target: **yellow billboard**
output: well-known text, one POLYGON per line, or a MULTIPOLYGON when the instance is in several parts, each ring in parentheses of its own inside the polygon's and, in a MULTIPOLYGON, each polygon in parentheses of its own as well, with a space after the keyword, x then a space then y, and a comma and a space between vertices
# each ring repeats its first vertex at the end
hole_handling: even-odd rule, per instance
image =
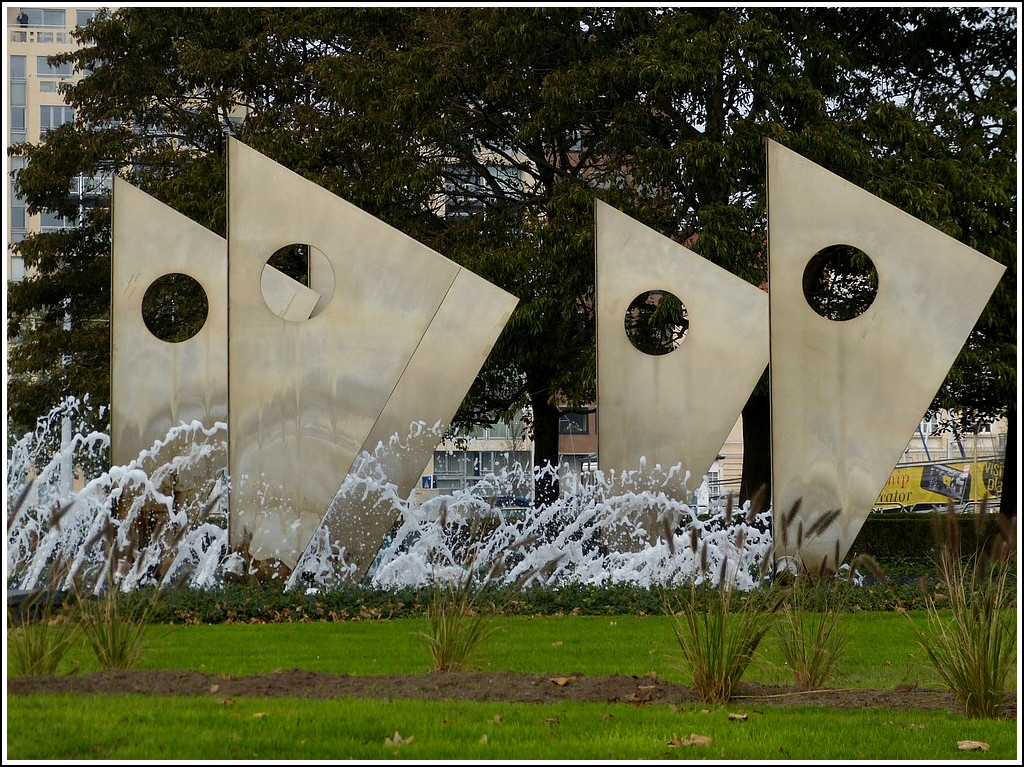
POLYGON ((915 511, 928 510, 936 506, 943 507, 951 503, 959 507, 979 504, 983 500, 995 500, 1001 496, 1003 469, 1003 460, 985 459, 904 464, 900 464, 893 470, 874 507, 874 511, 915 511))

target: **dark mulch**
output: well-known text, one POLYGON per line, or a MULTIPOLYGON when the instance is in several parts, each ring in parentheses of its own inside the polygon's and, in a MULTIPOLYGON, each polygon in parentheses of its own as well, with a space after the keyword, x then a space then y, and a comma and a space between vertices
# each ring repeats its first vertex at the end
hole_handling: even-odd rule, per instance
MULTIPOLYGON (((567 675, 553 676, 507 672, 470 672, 372 676, 351 676, 294 669, 270 673, 238 676, 184 671, 150 670, 94 673, 68 676, 8 678, 7 694, 60 693, 136 693, 189 696, 330 698, 348 696, 364 698, 496 701, 535 703, 568 701, 583 702, 618 702, 635 705, 696 703, 699 699, 691 688, 652 677, 567 675)), ((888 689, 830 689, 812 690, 790 687, 774 687, 743 683, 732 702, 753 706, 824 706, 842 709, 873 707, 895 709, 963 711, 949 692, 905 686, 888 689)), ((1017 719, 1017 692, 1007 692, 1004 697, 1007 717, 1017 719)))

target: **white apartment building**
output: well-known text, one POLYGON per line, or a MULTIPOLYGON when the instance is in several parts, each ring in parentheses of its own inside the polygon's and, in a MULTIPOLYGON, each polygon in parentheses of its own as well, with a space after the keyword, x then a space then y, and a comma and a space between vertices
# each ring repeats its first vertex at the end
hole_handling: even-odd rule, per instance
MULTIPOLYGON (((48 60, 49 56, 72 50, 78 46, 71 33, 76 26, 87 23, 98 11, 96 7, 56 6, 46 4, 27 6, 5 4, 6 28, 4 47, 7 87, 6 122, 7 146, 27 141, 38 143, 47 131, 74 119, 73 109, 64 103, 60 86, 73 80, 71 65, 52 66, 48 60)), ((7 279, 15 281, 24 277, 25 268, 21 258, 12 252, 11 245, 21 241, 29 233, 62 228, 70 223, 48 212, 27 215, 24 202, 14 195, 12 176, 25 164, 25 158, 6 156, 9 181, 6 210, 7 255, 5 265, 7 279)), ((81 196, 83 189, 70 190, 81 196)), ((80 180, 80 185, 89 184, 89 180, 80 180)))

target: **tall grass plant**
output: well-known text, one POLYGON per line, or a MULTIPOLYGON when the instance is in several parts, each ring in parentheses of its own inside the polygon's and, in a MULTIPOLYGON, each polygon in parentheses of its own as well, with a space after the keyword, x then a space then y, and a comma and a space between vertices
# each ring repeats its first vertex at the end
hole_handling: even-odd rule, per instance
POLYGON ((8 607, 7 635, 8 671, 16 676, 43 676, 54 675, 79 639, 78 627, 65 611, 48 600, 42 592, 35 592, 22 604, 16 608, 8 607))
MULTIPOLYGON (((1016 636, 1013 618, 1016 609, 1014 576, 1016 557, 1015 531, 1009 521, 1000 517, 1001 534, 986 547, 982 542, 976 551, 964 556, 960 549, 959 530, 953 509, 943 514, 935 513, 933 527, 937 545, 936 558, 940 582, 927 594, 927 627, 916 629, 920 645, 944 683, 962 705, 966 715, 973 718, 993 718, 1003 715, 1003 693, 1016 660, 1016 636)), ((979 515, 979 530, 984 530, 986 510, 983 506, 979 515)))
MULTIPOLYGON (((702 540, 698 528, 691 528, 690 545, 695 561, 699 558, 700 566, 691 573, 688 590, 684 590, 675 605, 666 604, 666 612, 671 616, 674 634, 691 683, 703 701, 722 704, 730 699, 748 668, 761 641, 774 625, 782 600, 780 591, 772 583, 762 584, 748 593, 740 592, 737 587, 737 573, 728 556, 723 556, 717 578, 713 580, 708 569, 708 543, 702 540), (713 589, 714 594, 707 595, 708 589, 713 589)), ((730 531, 730 551, 742 552, 747 530, 755 521, 764 494, 759 494, 730 531)), ((733 524, 733 499, 730 495, 725 511, 726 525, 733 524)))
POLYGON ((804 687, 822 687, 830 680, 844 656, 849 640, 848 623, 842 620, 844 609, 843 590, 834 578, 815 579, 808 576, 795 578, 788 590, 777 627, 778 645, 786 666, 793 675, 794 684, 804 687))

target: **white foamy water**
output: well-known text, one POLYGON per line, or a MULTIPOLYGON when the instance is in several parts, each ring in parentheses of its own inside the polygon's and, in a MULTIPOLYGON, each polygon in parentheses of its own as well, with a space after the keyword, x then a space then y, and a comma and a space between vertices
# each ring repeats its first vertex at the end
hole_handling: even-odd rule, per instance
MULTIPOLYGON (((666 475, 659 466, 616 476, 598 471, 581 477, 562 475, 563 497, 541 508, 503 508, 495 501, 516 496, 535 479, 512 461, 509 469, 482 477, 473 488, 417 503, 400 495, 384 471, 393 444, 360 456, 349 475, 341 479, 331 513, 378 514, 395 524, 360 583, 374 587, 420 586, 438 579, 472 578, 497 585, 635 584, 639 587, 695 581, 714 585, 724 579, 746 590, 757 584, 759 563, 771 552, 770 510, 752 512, 748 503, 732 512, 704 513, 657 490, 666 475)), ((183 583, 196 588, 213 588, 254 563, 229 548, 226 511, 227 425, 181 424, 127 465, 94 472, 69 488, 67 467, 101 463, 110 442, 106 433, 64 429, 63 445, 53 435, 67 417, 76 426, 85 404, 71 399, 42 419, 36 431, 22 438, 8 452, 7 588, 69 588, 75 578, 98 591, 108 571, 120 589, 183 583)), ((288 586, 322 590, 355 578, 354 566, 346 561, 344 541, 331 540, 330 525, 323 524, 288 580, 288 586)))

